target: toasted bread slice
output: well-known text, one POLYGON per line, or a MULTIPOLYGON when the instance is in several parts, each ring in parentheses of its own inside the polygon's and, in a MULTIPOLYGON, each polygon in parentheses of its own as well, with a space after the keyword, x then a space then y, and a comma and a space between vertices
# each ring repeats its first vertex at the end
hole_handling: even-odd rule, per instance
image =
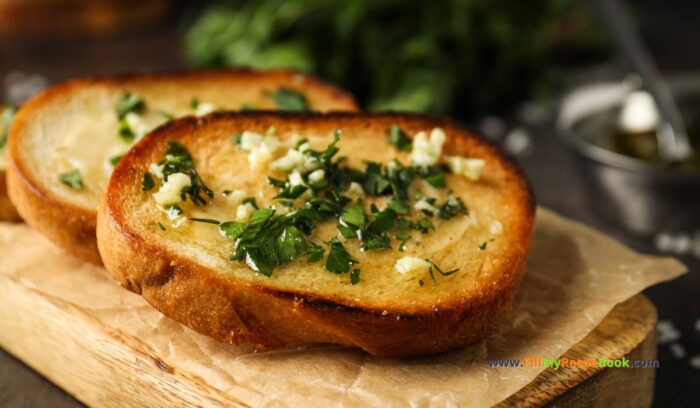
MULTIPOLYGON (((422 356, 453 350, 483 338, 504 316, 518 288, 530 243, 534 219, 534 202, 527 183, 519 169, 498 150, 448 120, 414 115, 333 113, 325 115, 300 116, 271 113, 222 113, 200 118, 183 118, 160 128, 133 148, 119 163, 109 183, 98 212, 98 243, 105 266, 125 288, 140 294, 157 309, 197 331, 231 344, 252 343, 263 349, 295 346, 312 343, 331 343, 357 346, 375 355, 399 357, 422 356), (254 197, 260 207, 271 205, 279 191, 266 180, 271 168, 251 169, 247 152, 231 143, 231 135, 245 131, 263 133, 270 127, 287 147, 306 137, 312 149, 321 150, 333 140, 333 131, 340 129, 339 156, 347 156, 344 165, 362 169, 364 160, 384 163, 395 158, 406 164, 408 152, 401 152, 385 141, 385 131, 395 123, 409 135, 437 128, 444 129, 446 140, 442 154, 485 159, 484 174, 477 182, 453 173, 445 175, 448 186, 470 211, 445 221, 432 217, 436 229, 423 234, 415 231, 400 252, 394 239, 390 249, 360 250, 357 238, 342 242, 348 253, 358 261, 359 281, 352 284, 352 273, 331 273, 323 266, 325 261, 309 262, 302 257, 275 269, 270 276, 255 272, 244 262, 231 260, 235 243, 221 234, 215 224, 193 221, 172 221, 154 200, 154 190, 142 191, 144 177, 165 155, 170 141, 178 141, 190 151, 200 178, 214 192, 214 198, 203 206, 183 206, 185 216, 218 221, 233 220, 242 205, 223 195, 230 190, 254 197), (428 269, 399 273, 396 262, 406 256, 429 259, 444 270, 460 269, 446 277, 428 269)), ((319 223, 309 237, 327 250, 326 242, 337 235, 337 219, 319 223)), ((423 191, 444 199, 448 189, 435 189, 421 180, 423 191)), ((359 196, 367 206, 371 200, 383 208, 382 197, 359 196)))
POLYGON ((93 263, 101 264, 95 237, 96 209, 113 168, 112 160, 127 151, 133 142, 120 139, 120 122, 116 107, 127 92, 144 100, 145 106, 141 106, 133 125, 129 125, 132 133, 145 132, 166 121, 168 116, 191 115, 204 106, 202 113, 214 109, 240 109, 247 106, 259 109, 275 109, 279 107, 275 97, 277 90, 292 90, 303 94, 310 109, 322 111, 339 110, 356 110, 357 106, 350 95, 316 78, 289 71, 267 71, 229 70, 135 75, 75 80, 52 87, 29 101, 17 114, 10 135, 9 145, 8 184, 10 197, 24 220, 68 252, 93 263))
POLYGON ((6 176, 5 171, 7 159, 6 158, 6 149, 7 137, 11 120, 11 116, 7 114, 10 108, 0 105, 0 221, 19 221, 20 217, 9 198, 6 185, 6 176))

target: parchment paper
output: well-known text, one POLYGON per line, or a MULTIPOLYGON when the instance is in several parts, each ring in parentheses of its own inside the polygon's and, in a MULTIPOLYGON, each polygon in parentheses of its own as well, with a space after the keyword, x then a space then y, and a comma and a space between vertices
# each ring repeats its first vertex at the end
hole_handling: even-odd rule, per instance
POLYGON ((406 361, 374 358, 357 349, 341 347, 328 347, 255 353, 250 348, 225 345, 198 334, 157 312, 138 296, 119 287, 103 269, 83 263, 62 253, 38 234, 21 225, 0 224, 0 271, 3 276, 78 306, 105 324, 141 340, 168 364, 204 379, 211 385, 250 405, 299 406, 319 405, 358 406, 410 405, 417 406, 490 406, 503 400, 534 379, 544 368, 489 368, 487 359, 516 359, 528 357, 558 357, 588 334, 614 306, 653 284, 679 276, 686 269, 674 259, 640 255, 595 231, 540 208, 533 246, 523 282, 510 315, 495 333, 486 340, 460 351, 436 357, 406 361))

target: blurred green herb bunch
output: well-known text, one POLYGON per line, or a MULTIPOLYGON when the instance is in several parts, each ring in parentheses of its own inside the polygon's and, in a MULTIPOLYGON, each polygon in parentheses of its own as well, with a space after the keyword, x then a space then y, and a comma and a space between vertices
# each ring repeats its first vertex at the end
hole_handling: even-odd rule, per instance
POLYGON ((350 90, 368 110, 394 109, 449 114, 470 118, 476 113, 501 110, 518 101, 547 91, 550 87, 550 65, 560 50, 580 49, 584 55, 596 54, 603 44, 601 36, 592 26, 588 15, 575 0, 451 0, 429 1, 407 0, 281 0, 233 1, 211 2, 186 33, 186 50, 196 65, 211 67, 232 66, 249 66, 255 68, 291 68, 312 72, 336 82, 350 90))

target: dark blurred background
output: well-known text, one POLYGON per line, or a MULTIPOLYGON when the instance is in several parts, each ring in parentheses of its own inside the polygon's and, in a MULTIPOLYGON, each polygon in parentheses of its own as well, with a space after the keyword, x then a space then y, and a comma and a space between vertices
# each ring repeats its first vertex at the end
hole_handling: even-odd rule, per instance
MULTIPOLYGON (((517 159, 531 179, 539 204, 603 230, 638 250, 651 253, 669 252, 680 257, 691 270, 684 277, 645 291, 659 309, 660 319, 678 333, 669 337, 666 331, 658 347, 661 366, 657 373, 655 406, 700 406, 700 225, 681 231, 672 231, 674 239, 687 239, 690 246, 659 245, 659 234, 640 236, 617 224, 593 208, 594 197, 579 176, 566 150, 555 136, 554 122, 562 95, 576 86, 601 81, 621 81, 630 71, 585 0, 454 0, 434 2, 411 0, 355 1, 299 0, 219 1, 205 2, 166 0, 0 0, 0 100, 19 104, 44 87, 76 76, 203 67, 249 66, 261 68, 287 67, 310 71, 353 92, 366 110, 397 109, 451 115, 499 144, 517 159)), ((692 0, 636 0, 629 5, 644 40, 665 76, 699 77, 700 2, 692 0)), ((78 403, 22 364, 0 350, 0 406, 74 406, 78 403)))

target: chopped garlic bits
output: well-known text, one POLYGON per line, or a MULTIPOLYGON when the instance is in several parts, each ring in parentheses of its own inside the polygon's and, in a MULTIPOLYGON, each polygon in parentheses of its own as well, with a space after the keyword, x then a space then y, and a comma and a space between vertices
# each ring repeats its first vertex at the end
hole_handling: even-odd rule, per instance
POLYGON ((247 222, 255 211, 255 207, 250 203, 246 202, 246 203, 239 205, 236 210, 236 221, 243 223, 247 222))
POLYGON ((187 174, 181 173, 175 173, 170 175, 157 192, 153 194, 155 201, 162 206, 166 206, 176 204, 182 201, 182 190, 191 185, 191 179, 187 174))
POLYGON ((364 197, 366 193, 365 192, 361 184, 357 183, 359 182, 351 182, 346 192, 344 192, 352 198, 355 199, 362 197, 364 197))
POLYGON ((485 161, 482 159, 478 159, 466 158, 458 156, 445 156, 445 161, 453 174, 461 175, 466 177, 471 180, 476 181, 481 177, 485 166, 485 161))
POLYGON ((279 148, 281 143, 277 137, 273 136, 265 136, 249 131, 244 131, 241 135, 240 148, 249 152, 248 159, 252 167, 257 169, 265 167, 268 163, 274 159, 274 155, 279 148))
POLYGON ((216 111, 216 107, 213 104, 209 103, 198 103, 195 109, 195 115, 198 116, 203 116, 213 112, 216 111))
POLYGON ((399 273, 404 274, 412 274, 418 272, 425 272, 431 267, 430 263, 422 259, 415 257, 406 256, 401 258, 396 261, 395 268, 399 273))
POLYGON ((142 117, 142 116, 134 112, 129 112, 124 118, 124 119, 133 133, 136 139, 139 139, 151 131, 154 127, 147 124, 142 117))
POLYGON ((413 147, 410 156, 411 162, 415 165, 428 166, 437 164, 440 158, 442 152, 442 148, 446 138, 444 130, 440 128, 434 128, 431 132, 429 140, 425 132, 420 132, 413 138, 413 147))
POLYGON ((429 213, 434 215, 439 213, 439 208, 436 207, 432 204, 430 202, 427 198, 428 197, 423 197, 415 202, 414 207, 414 209, 421 212, 424 211, 428 211, 429 213))
POLYGON ((273 170, 287 172, 296 171, 302 174, 305 174, 321 168, 321 164, 317 158, 302 153, 310 148, 308 143, 303 143, 297 148, 290 148, 283 157, 280 158, 271 163, 270 168, 273 170))

